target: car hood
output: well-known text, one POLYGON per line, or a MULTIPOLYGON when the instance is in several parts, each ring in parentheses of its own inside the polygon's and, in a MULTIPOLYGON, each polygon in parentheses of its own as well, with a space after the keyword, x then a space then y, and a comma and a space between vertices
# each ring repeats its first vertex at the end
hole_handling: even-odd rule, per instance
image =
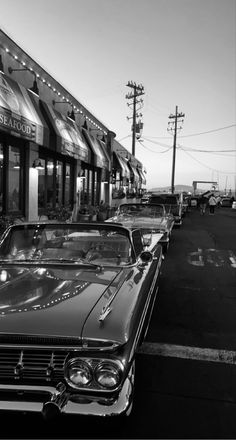
POLYGON ((116 285, 122 272, 121 268, 103 268, 99 270, 91 269, 86 269, 82 267, 73 268, 67 267, 62 269, 58 268, 44 267, 20 267, 16 266, 12 267, 2 265, 0 271, 0 334, 13 334, 34 335, 43 336, 48 335, 53 336, 80 337, 85 323, 91 311, 99 302, 111 285, 116 290, 116 285))

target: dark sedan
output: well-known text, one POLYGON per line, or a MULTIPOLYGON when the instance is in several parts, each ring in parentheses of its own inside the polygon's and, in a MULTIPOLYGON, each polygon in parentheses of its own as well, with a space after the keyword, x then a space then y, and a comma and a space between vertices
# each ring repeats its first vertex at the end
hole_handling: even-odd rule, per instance
POLYGON ((136 352, 145 336, 156 296, 162 260, 162 247, 154 235, 147 251, 140 229, 129 230, 121 225, 95 222, 91 223, 29 223, 11 226, 3 235, 0 244, 0 409, 25 412, 40 411, 47 418, 64 413, 85 415, 108 416, 128 415, 132 408, 136 352))

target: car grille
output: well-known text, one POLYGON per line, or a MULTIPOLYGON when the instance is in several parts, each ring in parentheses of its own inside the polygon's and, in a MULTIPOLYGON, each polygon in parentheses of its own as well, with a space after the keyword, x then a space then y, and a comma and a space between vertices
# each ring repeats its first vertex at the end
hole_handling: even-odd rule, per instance
POLYGON ((68 355, 69 351, 65 350, 41 349, 36 349, 26 348, 22 349, 18 348, 0 348, 0 377, 1 383, 12 383, 13 380, 18 382, 18 384, 35 383, 36 381, 39 383, 43 382, 52 383, 56 383, 64 378, 64 368, 66 359, 68 355))

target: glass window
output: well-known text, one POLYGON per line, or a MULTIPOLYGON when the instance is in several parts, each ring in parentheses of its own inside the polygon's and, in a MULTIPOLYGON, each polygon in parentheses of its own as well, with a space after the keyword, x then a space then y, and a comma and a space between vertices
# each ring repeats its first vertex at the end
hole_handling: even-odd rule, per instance
POLYGON ((70 205, 71 199, 71 178, 72 180, 71 166, 68 164, 66 164, 65 182, 65 191, 64 202, 65 206, 66 206, 70 205))
POLYGON ((8 210, 11 211, 19 211, 20 209, 20 198, 19 194, 20 192, 20 150, 18 147, 14 147, 10 145, 9 146, 9 156, 8 179, 8 210))
POLYGON ((38 207, 40 208, 44 208, 45 204, 45 192, 46 184, 45 165, 45 161, 44 159, 40 159, 43 169, 38 169, 38 207))
POLYGON ((53 207, 53 174, 54 166, 53 161, 48 161, 47 164, 47 207, 53 207))
POLYGON ((57 160, 56 171, 56 206, 58 206, 62 205, 63 201, 63 163, 58 161, 57 160))

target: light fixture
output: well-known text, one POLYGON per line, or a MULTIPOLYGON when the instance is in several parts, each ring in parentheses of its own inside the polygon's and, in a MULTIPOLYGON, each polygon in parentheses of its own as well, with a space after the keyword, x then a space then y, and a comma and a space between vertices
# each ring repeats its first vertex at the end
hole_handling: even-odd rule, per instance
POLYGON ((103 134, 101 139, 99 139, 101 142, 106 143, 106 140, 104 134, 103 134))
POLYGON ((44 166, 42 164, 40 159, 35 159, 33 162, 32 167, 37 169, 40 170, 44 169, 44 166))
POLYGON ((11 75, 13 71, 27 71, 33 74, 35 78, 34 79, 33 86, 30 88, 27 89, 32 93, 33 93, 37 96, 39 96, 39 91, 37 83, 36 76, 35 72, 28 68, 21 68, 13 69, 12 67, 8 67, 8 71, 11 75))
POLYGON ((75 114, 73 108, 73 106, 71 112, 68 112, 67 117, 69 119, 73 121, 74 123, 75 121, 75 114))
POLYGON ((85 120, 82 126, 82 128, 85 128, 83 129, 88 130, 88 128, 87 121, 85 120))
POLYGON ((37 96, 39 96, 39 91, 36 79, 36 75, 33 83, 33 86, 30 88, 28 90, 33 93, 37 96))
POLYGON ((13 167, 15 169, 20 169, 20 163, 18 159, 18 155, 16 153, 15 156, 15 163, 13 167))
POLYGON ((55 105, 56 104, 63 104, 72 105, 67 101, 58 101, 52 100, 52 103, 54 107, 55 105))
POLYGON ((85 179, 85 172, 82 168, 78 173, 78 177, 83 178, 81 179, 85 179))

